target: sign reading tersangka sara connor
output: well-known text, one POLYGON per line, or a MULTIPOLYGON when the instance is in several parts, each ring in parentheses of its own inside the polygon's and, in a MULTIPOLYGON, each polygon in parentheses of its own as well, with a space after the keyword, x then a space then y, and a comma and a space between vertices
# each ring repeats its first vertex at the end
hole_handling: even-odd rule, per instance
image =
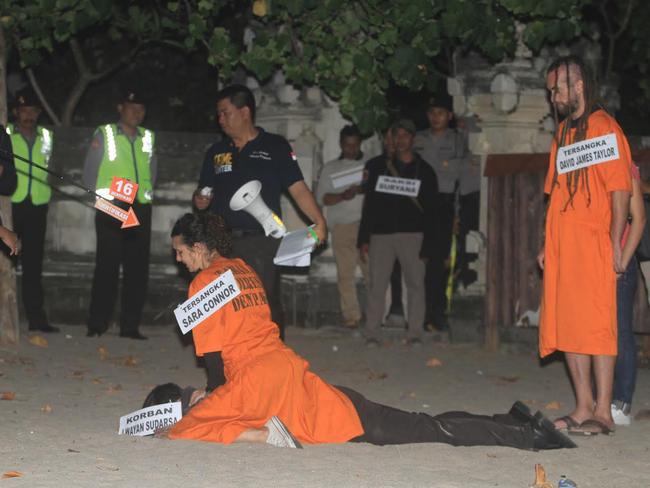
POLYGON ((234 276, 232 271, 228 270, 200 290, 174 310, 175 317, 182 333, 185 334, 198 325, 240 294, 240 289, 234 276))

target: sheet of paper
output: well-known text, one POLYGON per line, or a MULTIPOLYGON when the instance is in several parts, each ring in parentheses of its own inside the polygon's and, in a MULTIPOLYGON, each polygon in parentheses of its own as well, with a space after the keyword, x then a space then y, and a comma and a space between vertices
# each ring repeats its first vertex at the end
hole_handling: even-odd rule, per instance
POLYGON ((285 266, 293 266, 302 267, 309 266, 310 262, 310 255, 314 248, 316 242, 306 227, 298 230, 287 233, 282 239, 274 260, 274 264, 285 266))
POLYGON ((362 165, 332 174, 331 177, 333 188, 338 189, 348 187, 352 185, 357 185, 361 183, 363 178, 363 171, 364 167, 362 165))

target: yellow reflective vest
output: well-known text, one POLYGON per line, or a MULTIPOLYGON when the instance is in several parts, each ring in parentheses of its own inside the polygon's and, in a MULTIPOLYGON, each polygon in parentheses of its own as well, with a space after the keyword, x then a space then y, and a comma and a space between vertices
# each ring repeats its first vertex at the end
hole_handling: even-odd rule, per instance
POLYGON ((53 139, 53 132, 38 125, 36 129, 36 136, 34 142, 31 146, 22 134, 17 130, 13 124, 8 124, 6 131, 10 136, 14 154, 35 164, 32 165, 16 157, 14 161, 17 173, 17 187, 12 196, 12 202, 19 203, 29 198, 34 205, 42 205, 50 202, 52 190, 48 182, 48 173, 39 167, 47 168, 52 151, 53 139))

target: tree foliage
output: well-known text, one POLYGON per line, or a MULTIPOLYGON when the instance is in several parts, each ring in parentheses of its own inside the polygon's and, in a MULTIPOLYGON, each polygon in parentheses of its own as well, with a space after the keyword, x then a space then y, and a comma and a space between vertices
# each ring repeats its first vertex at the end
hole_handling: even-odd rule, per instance
MULTIPOLYGON (((457 52, 478 52, 495 63, 513 55, 519 38, 535 52, 547 45, 571 41, 583 34, 600 34, 606 57, 604 73, 632 68, 644 74, 650 71, 650 42, 646 33, 650 15, 650 3, 639 0, 235 0, 0 0, 0 26, 9 42, 14 42, 23 67, 35 67, 58 46, 73 53, 77 68, 76 97, 91 83, 132 61, 137 53, 152 43, 203 55, 206 61, 217 68, 221 79, 227 83, 242 68, 263 82, 280 69, 295 86, 319 86, 329 96, 339 102, 342 112, 367 132, 387 124, 386 92, 391 85, 415 91, 436 89, 443 77, 453 75, 453 55, 457 52), (244 43, 246 26, 254 31, 254 40, 244 43)), ((638 85, 646 99, 650 101, 650 83, 640 79, 638 85)))
MULTIPOLYGON (((258 13, 252 23, 256 36, 252 45, 243 51, 228 37, 225 30, 214 29, 207 43, 212 62, 219 63, 222 76, 227 77, 237 65, 242 65, 263 81, 278 69, 282 69, 288 81, 298 86, 317 85, 340 104, 342 112, 367 132, 387 124, 386 91, 391 83, 413 90, 435 89, 441 76, 451 75, 450 56, 457 48, 476 51, 496 62, 514 53, 516 46, 516 22, 525 22, 524 40, 534 50, 546 43, 572 39, 581 32, 581 8, 587 0, 419 0, 256 0, 253 11, 258 13)), ((217 8, 220 2, 203 1, 217 8)))

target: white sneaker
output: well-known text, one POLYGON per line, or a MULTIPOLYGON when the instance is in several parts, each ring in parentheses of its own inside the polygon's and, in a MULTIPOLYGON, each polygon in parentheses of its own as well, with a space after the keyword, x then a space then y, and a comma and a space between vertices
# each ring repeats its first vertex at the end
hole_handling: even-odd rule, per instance
POLYGON ((623 402, 616 401, 611 404, 611 414, 615 424, 622 426, 628 426, 631 424, 630 405, 623 402))
POLYGON ((276 416, 272 416, 265 425, 269 431, 266 443, 267 443, 276 447, 285 447, 302 449, 302 445, 300 443, 290 432, 280 419, 276 416))

